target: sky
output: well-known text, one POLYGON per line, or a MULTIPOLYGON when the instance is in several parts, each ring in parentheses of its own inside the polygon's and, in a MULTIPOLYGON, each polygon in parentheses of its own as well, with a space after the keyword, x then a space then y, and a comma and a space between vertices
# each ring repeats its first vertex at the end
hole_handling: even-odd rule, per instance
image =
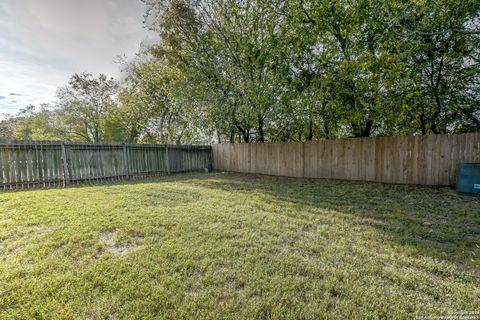
POLYGON ((38 105, 41 103, 54 101, 55 92, 58 87, 66 84, 73 73, 89 72, 95 75, 102 73, 115 77, 120 76, 119 64, 114 62, 120 54, 132 58, 139 49, 141 42, 153 38, 142 25, 145 6, 140 0, 0 0, 0 114, 13 113, 30 104, 38 105))

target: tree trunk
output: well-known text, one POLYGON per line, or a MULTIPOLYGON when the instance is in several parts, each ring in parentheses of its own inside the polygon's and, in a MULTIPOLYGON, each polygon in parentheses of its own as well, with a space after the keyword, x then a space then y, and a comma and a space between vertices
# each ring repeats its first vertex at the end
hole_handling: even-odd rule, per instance
POLYGON ((309 126, 309 130, 308 132, 307 139, 305 140, 309 141, 312 141, 313 137, 313 122, 310 116, 309 126))
POLYGON ((265 141, 264 132, 264 121, 263 116, 259 115, 258 116, 258 134, 257 141, 259 142, 263 142, 265 141))
POLYGON ((249 130, 248 128, 244 128, 238 125, 237 124, 237 128, 239 131, 240 137, 239 135, 239 140, 240 142, 243 137, 244 142, 248 143, 250 142, 249 135, 249 130))
POLYGON ((352 123, 353 133, 354 131, 354 137, 368 137, 372 134, 371 133, 373 126, 373 120, 369 117, 368 117, 363 125, 352 123))

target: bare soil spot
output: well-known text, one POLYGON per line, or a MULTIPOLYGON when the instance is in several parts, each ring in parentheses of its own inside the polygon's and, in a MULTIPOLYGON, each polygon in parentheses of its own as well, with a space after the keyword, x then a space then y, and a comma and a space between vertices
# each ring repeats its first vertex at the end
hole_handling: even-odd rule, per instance
POLYGON ((45 225, 32 225, 30 226, 29 227, 29 232, 35 236, 40 236, 45 234, 51 231, 51 228, 45 225))
POLYGON ((99 235, 100 240, 106 247, 109 252, 116 256, 122 257, 127 255, 130 253, 143 247, 143 237, 138 237, 134 238, 131 242, 119 244, 116 240, 117 236, 115 230, 110 232, 104 232, 99 235))

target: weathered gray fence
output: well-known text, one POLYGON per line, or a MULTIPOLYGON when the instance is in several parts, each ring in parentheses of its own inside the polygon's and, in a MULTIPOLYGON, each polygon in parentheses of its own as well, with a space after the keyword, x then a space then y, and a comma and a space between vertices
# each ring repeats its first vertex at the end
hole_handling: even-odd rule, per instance
POLYGON ((103 181, 109 181, 135 179, 166 175, 166 174, 204 169, 211 163, 211 146, 191 146, 101 143, 56 142, 38 142, 34 141, 22 142, 14 142, 0 143, 0 189, 17 189, 37 187, 62 186, 71 184, 92 183, 103 181))
POLYGON ((432 185, 454 185, 458 164, 466 162, 480 162, 480 133, 468 134, 358 138, 304 142, 267 143, 247 144, 222 144, 213 146, 213 163, 216 170, 299 177, 373 181, 389 183, 432 185))

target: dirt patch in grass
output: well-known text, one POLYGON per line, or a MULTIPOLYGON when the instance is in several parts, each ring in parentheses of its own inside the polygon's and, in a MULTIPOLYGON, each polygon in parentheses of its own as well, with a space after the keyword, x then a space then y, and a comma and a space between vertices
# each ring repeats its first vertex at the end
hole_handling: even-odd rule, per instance
POLYGON ((36 225, 32 225, 28 226, 29 233, 33 235, 34 236, 40 236, 45 234, 51 231, 51 228, 45 225, 41 225, 35 224, 36 225))
POLYGON ((116 256, 121 257, 125 256, 134 251, 141 249, 144 241, 143 237, 136 237, 132 239, 128 242, 122 243, 117 242, 117 231, 110 231, 108 232, 104 232, 99 235, 99 239, 101 243, 103 243, 106 247, 108 252, 116 256))

